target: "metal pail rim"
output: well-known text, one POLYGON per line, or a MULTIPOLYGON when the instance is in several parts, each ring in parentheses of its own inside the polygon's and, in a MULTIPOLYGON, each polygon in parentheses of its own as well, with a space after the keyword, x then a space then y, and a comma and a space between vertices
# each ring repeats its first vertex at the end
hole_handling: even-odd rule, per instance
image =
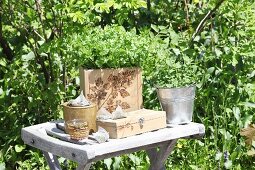
POLYGON ((191 85, 176 87, 172 87, 162 86, 164 87, 156 85, 155 86, 155 87, 157 90, 162 89, 173 89, 173 90, 177 89, 175 90, 179 89, 190 88, 194 87, 195 89, 196 85, 197 84, 191 84, 191 85))

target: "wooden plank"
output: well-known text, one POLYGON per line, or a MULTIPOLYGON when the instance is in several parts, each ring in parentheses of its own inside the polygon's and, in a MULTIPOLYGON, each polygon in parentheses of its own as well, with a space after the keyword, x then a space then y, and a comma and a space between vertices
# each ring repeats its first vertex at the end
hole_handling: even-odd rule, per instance
POLYGON ((91 166, 91 163, 87 163, 89 164, 79 164, 77 168, 75 169, 78 170, 89 170, 91 166))
POLYGON ((43 123, 45 124, 40 124, 35 126, 27 127, 22 129, 21 134, 23 141, 27 144, 34 147, 46 152, 52 153, 52 154, 64 157, 71 160, 78 162, 86 163, 89 159, 93 159, 95 157, 94 152, 93 150, 89 149, 89 145, 79 145, 67 142, 65 142, 42 133, 42 128, 43 130, 45 126, 49 127, 53 127, 56 126, 55 123, 43 123))
POLYGON ((196 134, 204 133, 204 130, 202 133, 199 129, 199 124, 190 123, 190 124, 178 126, 178 128, 170 128, 160 129, 156 131, 152 132, 149 132, 138 135, 132 136, 127 138, 119 139, 111 139, 109 142, 103 143, 99 145, 91 145, 91 149, 95 150, 95 154, 97 158, 106 154, 112 153, 120 151, 123 151, 135 148, 139 148, 141 149, 146 146, 149 145, 171 140, 185 137, 196 134))
POLYGON ((161 170, 165 170, 165 166, 164 164, 166 160, 172 151, 177 141, 177 139, 175 139, 170 141, 169 141, 165 144, 163 146, 159 147, 159 151, 157 148, 154 148, 147 150, 146 151, 150 159, 150 166, 149 170, 153 170, 157 169, 161 170))
POLYGON ((164 142, 155 143, 147 145, 139 146, 141 147, 136 147, 128 149, 118 151, 114 152, 108 153, 101 155, 96 156, 93 160, 93 162, 105 159, 114 157, 119 156, 124 154, 128 154, 139 151, 144 150, 153 149, 151 148, 159 147, 164 145, 169 142, 168 141, 164 141, 164 142))
POLYGON ((50 153, 43 151, 42 151, 45 158, 51 170, 61 170, 61 168, 58 160, 56 156, 50 153))
MULTIPOLYGON (((54 155, 51 153, 44 151, 42 151, 45 158, 51 170, 61 170, 61 168, 58 160, 56 155, 54 155)), ((38 132, 39 132, 43 135, 47 135, 46 131, 44 129, 40 128, 39 130, 38 128, 38 132)))

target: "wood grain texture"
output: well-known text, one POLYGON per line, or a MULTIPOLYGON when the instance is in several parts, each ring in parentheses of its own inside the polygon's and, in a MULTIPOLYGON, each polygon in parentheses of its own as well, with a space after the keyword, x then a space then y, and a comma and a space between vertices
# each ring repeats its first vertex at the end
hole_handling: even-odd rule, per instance
POLYGON ((158 148, 154 148, 146 150, 147 153, 150 159, 150 166, 149 170, 157 170, 155 169, 161 170, 165 170, 165 165, 164 165, 166 160, 172 151, 177 141, 177 139, 175 139, 170 141, 169 141, 162 146, 161 146, 158 148))
POLYGON ((204 125, 196 123, 191 123, 184 125, 177 125, 173 127, 161 129, 157 130, 158 131, 149 132, 121 139, 111 139, 107 142, 99 144, 87 145, 79 145, 57 139, 47 135, 45 131, 46 127, 48 128, 52 128, 56 127, 56 122, 48 122, 46 123, 40 124, 28 127, 22 129, 22 138, 25 143, 46 152, 49 152, 55 155, 63 157, 77 162, 82 165, 85 165, 94 161, 100 160, 116 156, 141 150, 147 150, 155 147, 162 146, 169 142, 169 141, 177 139, 195 135, 200 135, 205 133, 204 129, 204 125))
POLYGON ((88 69, 80 68, 80 86, 84 93, 85 97, 98 106, 98 110, 103 107, 110 111, 114 110, 119 104, 125 111, 132 111, 141 109, 143 100, 142 97, 142 77, 140 68, 129 68, 107 69, 88 69))
POLYGON ((163 128, 167 127, 166 126, 166 115, 165 111, 157 111, 145 109, 141 109, 136 111, 130 112, 127 113, 127 118, 112 120, 113 119, 103 120, 98 120, 96 125, 106 129, 109 133, 110 138, 117 139, 135 135, 163 128))
POLYGON ((43 154, 51 170, 61 170, 61 168, 58 160, 56 156, 50 153, 43 151, 43 154))
POLYGON ((55 122, 47 122, 49 123, 45 123, 33 126, 27 127, 22 129, 21 134, 23 141, 27 144, 34 147, 47 152, 51 153, 55 155, 61 156, 74 161, 79 162, 83 162, 83 163, 90 159, 92 159, 95 157, 94 153, 95 152, 90 149, 89 150, 89 145, 79 145, 68 142, 63 141, 47 135, 46 132, 42 133, 43 129, 45 131, 44 127, 52 127, 52 128, 56 127, 55 122))
POLYGON ((79 164, 77 168, 75 169, 78 170, 89 170, 91 166, 91 163, 87 163, 89 164, 79 164))

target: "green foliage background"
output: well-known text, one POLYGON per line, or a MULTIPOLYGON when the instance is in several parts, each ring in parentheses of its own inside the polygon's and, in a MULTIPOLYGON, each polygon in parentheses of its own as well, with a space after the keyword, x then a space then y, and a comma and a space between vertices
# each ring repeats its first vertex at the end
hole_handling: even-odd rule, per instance
MULTIPOLYGON (((155 90, 155 85, 167 85, 176 86, 188 83, 197 84, 197 89, 194 114, 194 121, 203 123, 206 127, 205 137, 201 140, 179 140, 175 150, 166 163, 167 169, 254 169, 255 161, 253 157, 246 154, 247 148, 239 133, 240 129, 255 121, 254 113, 255 93, 255 60, 255 3, 251 0, 231 0, 227 1, 205 0, 185 0, 181 1, 165 0, 110 0, 106 1, 98 0, 73 0, 69 1, 61 0, 34 0, 0 0, 0 7, 0 125, 0 169, 48 169, 44 159, 39 151, 24 144, 20 136, 21 128, 55 119, 62 118, 61 103, 77 96, 79 92, 79 77, 78 70, 81 65, 89 68, 122 67, 140 66, 143 70, 143 83, 144 108, 160 109, 155 90), (215 7, 218 7, 205 21, 201 29, 197 29, 206 14, 215 7)), ((139 152, 98 162, 93 165, 92 169, 148 169, 148 158, 144 152, 139 152)), ((62 165, 68 164, 75 168, 75 163, 59 158, 62 165)))

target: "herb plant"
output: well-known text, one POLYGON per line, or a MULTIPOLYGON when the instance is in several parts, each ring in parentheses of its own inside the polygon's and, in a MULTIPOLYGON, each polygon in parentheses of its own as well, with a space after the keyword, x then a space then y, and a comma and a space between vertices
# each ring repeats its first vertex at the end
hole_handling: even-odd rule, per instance
POLYGON ((190 58, 186 57, 183 57, 183 61, 175 61, 177 60, 169 57, 166 62, 166 65, 162 65, 161 67, 157 68, 157 73, 159 73, 155 75, 155 86, 158 87, 166 87, 171 88, 182 87, 186 86, 195 85, 199 83, 202 76, 202 71, 199 69, 198 64, 192 62, 190 58))

